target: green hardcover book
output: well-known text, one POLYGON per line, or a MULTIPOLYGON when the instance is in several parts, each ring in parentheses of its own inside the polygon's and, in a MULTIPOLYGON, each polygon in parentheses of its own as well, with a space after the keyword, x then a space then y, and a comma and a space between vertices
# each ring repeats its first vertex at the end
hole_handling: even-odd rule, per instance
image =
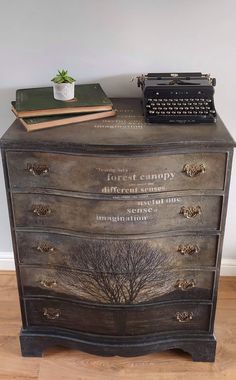
MULTIPOLYGON (((107 111, 96 112, 90 113, 70 114, 46 116, 42 116, 25 118, 19 118, 19 119, 25 128, 28 132, 37 131, 37 130, 67 125, 75 123, 80 123, 92 120, 96 120, 111 117, 116 115, 116 110, 111 109, 113 110, 107 111)), ((13 104, 16 102, 12 102, 13 104)))
POLYGON ((108 111, 112 109, 112 103, 98 83, 93 84, 83 84, 75 86, 75 98, 69 101, 62 101, 54 99, 53 94, 53 87, 47 87, 23 89, 18 89, 16 92, 16 99, 15 106, 13 106, 13 112, 19 117, 28 117, 63 114, 96 112, 103 111, 108 111))

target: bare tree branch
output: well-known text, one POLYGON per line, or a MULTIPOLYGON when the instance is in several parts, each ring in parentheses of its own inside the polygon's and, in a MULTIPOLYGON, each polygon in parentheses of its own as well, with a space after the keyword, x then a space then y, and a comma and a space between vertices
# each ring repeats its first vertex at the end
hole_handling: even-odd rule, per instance
POLYGON ((71 292, 79 297, 96 302, 118 304, 128 304, 144 302, 149 302, 154 298, 158 297, 167 293, 171 290, 172 282, 172 272, 171 263, 167 255, 154 249, 151 244, 143 240, 137 241, 132 240, 118 241, 100 240, 92 241, 87 240, 82 243, 79 250, 76 254, 70 255, 68 259, 68 265, 73 269, 77 268, 80 272, 72 270, 68 273, 58 270, 57 276, 60 278, 60 282, 71 292))

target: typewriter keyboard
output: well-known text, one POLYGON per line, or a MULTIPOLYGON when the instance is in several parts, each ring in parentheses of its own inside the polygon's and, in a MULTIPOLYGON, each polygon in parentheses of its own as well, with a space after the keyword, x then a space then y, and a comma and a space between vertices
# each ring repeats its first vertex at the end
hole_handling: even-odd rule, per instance
POLYGON ((147 101, 146 108, 149 115, 157 115, 164 116, 177 115, 175 116, 184 115, 204 115, 215 114, 215 110, 212 106, 212 100, 207 98, 162 98, 148 98, 147 101))

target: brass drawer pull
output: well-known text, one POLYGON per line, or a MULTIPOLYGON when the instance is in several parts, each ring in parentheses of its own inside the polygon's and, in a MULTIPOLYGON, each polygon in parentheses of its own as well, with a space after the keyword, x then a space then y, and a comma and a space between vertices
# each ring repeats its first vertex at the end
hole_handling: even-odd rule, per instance
POLYGON ((52 213, 52 209, 48 206, 47 205, 43 205, 39 204, 40 205, 34 205, 33 208, 33 213, 37 216, 48 216, 52 213))
POLYGON ((44 175, 49 173, 49 167, 47 165, 41 164, 33 164, 29 163, 27 164, 27 168, 26 170, 31 174, 35 176, 37 176, 44 175))
POLYGON ((60 309, 48 308, 43 308, 43 317, 44 315, 47 319, 54 320, 59 318, 61 314, 60 309))
POLYGON ((204 164, 185 164, 182 170, 184 172, 186 176, 191 177, 195 177, 206 172, 206 168, 204 164))
POLYGON ((175 287, 176 287, 182 290, 183 291, 184 291, 194 288, 196 285, 196 281, 194 279, 188 280, 184 279, 180 279, 178 280, 177 281, 175 287))
POLYGON ((52 288, 56 286, 57 284, 58 283, 54 280, 41 280, 40 283, 41 286, 47 288, 52 288))
POLYGON ((49 244, 44 243, 42 244, 41 244, 36 247, 37 251, 39 251, 41 253, 53 253, 57 250, 52 246, 47 245, 49 244))
POLYGON ((182 312, 177 312, 176 315, 176 319, 179 321, 177 322, 185 323, 190 322, 193 318, 193 312, 190 312, 184 311, 182 312))
POLYGON ((200 206, 192 206, 188 207, 182 206, 180 210, 180 214, 184 216, 184 217, 188 219, 197 217, 198 216, 202 214, 202 211, 200 206))
POLYGON ((200 247, 197 245, 193 245, 190 244, 186 245, 179 245, 177 251, 178 252, 183 255, 185 256, 190 255, 190 256, 196 254, 198 254, 200 251, 200 247))

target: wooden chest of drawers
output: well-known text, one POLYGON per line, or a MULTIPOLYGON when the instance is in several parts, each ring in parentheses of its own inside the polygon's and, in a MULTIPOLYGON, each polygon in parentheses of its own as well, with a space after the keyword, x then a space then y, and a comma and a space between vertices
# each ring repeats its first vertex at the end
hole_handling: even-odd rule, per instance
POLYGON ((138 355, 153 351, 178 348, 190 353, 194 361, 214 361, 216 342, 213 334, 218 282, 234 142, 219 118, 216 125, 150 125, 143 122, 139 99, 113 99, 118 111, 118 118, 91 122, 27 134, 17 120, 1 138, 1 143, 18 282, 23 325, 20 337, 22 354, 26 356, 40 356, 45 348, 54 345, 63 345, 102 355, 138 355))

